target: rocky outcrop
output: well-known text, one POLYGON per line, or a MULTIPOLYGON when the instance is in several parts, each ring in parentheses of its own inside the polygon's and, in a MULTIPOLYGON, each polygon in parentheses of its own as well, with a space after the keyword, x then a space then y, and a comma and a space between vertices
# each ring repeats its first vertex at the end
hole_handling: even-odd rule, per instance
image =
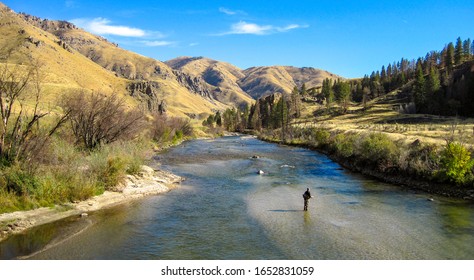
POLYGON ((160 88, 159 83, 151 81, 141 81, 139 82, 133 82, 128 85, 127 89, 131 96, 140 101, 143 108, 149 111, 149 112, 153 112, 162 114, 166 112, 166 103, 162 98, 160 101, 159 97, 160 88))
POLYGON ((194 93, 206 98, 213 99, 212 92, 211 94, 211 89, 207 86, 204 80, 200 77, 192 76, 188 74, 184 73, 180 71, 174 70, 173 72, 175 75, 178 82, 183 86, 193 93, 194 93))
POLYGON ((23 13, 19 13, 20 16, 26 21, 31 24, 35 26, 51 33, 53 33, 56 31, 67 29, 77 29, 77 27, 73 24, 69 22, 65 21, 55 21, 44 19, 34 16, 23 13))

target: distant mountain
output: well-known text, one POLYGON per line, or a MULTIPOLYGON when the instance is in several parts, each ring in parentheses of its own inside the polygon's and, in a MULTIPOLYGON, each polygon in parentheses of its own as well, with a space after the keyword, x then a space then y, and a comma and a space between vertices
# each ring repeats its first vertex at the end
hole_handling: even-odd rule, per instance
POLYGON ((290 93, 295 86, 299 88, 305 83, 307 88, 320 87, 324 78, 336 79, 340 77, 326 71, 308 67, 300 68, 285 66, 254 67, 244 70, 239 69, 239 68, 228 63, 216 61, 208 58, 200 57, 181 57, 164 62, 171 67, 192 75, 202 77, 208 84, 233 92, 239 92, 249 95, 255 99, 275 93, 290 93))
POLYGON ((199 77, 216 93, 215 96, 216 99, 227 104, 236 104, 238 100, 244 100, 248 103, 253 102, 253 98, 250 96, 239 86, 238 81, 245 77, 242 71, 235 66, 228 63, 222 62, 207 58, 201 57, 179 57, 172 60, 166 61, 165 63, 174 69, 190 75, 190 76, 199 77))

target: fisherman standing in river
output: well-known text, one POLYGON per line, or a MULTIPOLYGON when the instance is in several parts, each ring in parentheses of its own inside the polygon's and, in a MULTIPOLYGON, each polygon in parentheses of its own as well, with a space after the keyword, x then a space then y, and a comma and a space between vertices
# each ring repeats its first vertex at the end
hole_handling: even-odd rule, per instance
POLYGON ((309 198, 310 200, 312 197, 310 191, 310 190, 308 187, 306 191, 303 195, 304 201, 304 211, 308 211, 309 198))

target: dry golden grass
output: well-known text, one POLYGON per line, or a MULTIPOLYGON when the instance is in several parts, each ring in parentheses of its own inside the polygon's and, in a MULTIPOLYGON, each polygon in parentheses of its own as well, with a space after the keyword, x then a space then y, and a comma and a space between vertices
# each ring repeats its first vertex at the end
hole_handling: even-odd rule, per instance
POLYGON ((222 62, 202 57, 198 57, 194 58, 190 57, 179 57, 166 62, 166 64, 175 69, 179 70, 192 76, 200 77, 208 83, 209 87, 215 89, 220 88, 220 93, 216 97, 220 102, 237 106, 243 102, 250 104, 255 101, 239 86, 238 81, 245 77, 242 70, 235 66, 225 62, 222 62))
MULTIPOLYGON (((453 117, 443 117, 420 114, 401 114, 397 109, 399 104, 393 101, 397 93, 393 93, 385 97, 376 99, 370 102, 367 110, 363 110, 362 106, 352 105, 346 114, 328 114, 325 106, 313 103, 311 104, 306 103, 302 113, 302 117, 296 121, 299 126, 314 126, 323 127, 335 132, 356 132, 360 133, 373 132, 381 132, 386 134, 395 140, 401 140, 407 143, 412 143, 418 139, 423 142, 441 145, 445 144, 447 140, 452 140, 461 142, 474 147, 474 119, 461 119, 453 117), (387 97, 391 97, 389 103, 387 97)), ((336 104, 331 111, 335 112, 339 110, 336 104)))
POLYGON ((266 67, 254 67, 244 70, 244 74, 248 77, 240 81, 240 85, 248 91, 251 96, 255 97, 259 97, 266 94, 272 94, 276 92, 285 93, 291 93, 295 86, 299 88, 305 83, 307 89, 321 86, 324 79, 329 78, 334 80, 338 78, 338 76, 322 70, 311 68, 300 68, 285 66, 270 66, 266 67))

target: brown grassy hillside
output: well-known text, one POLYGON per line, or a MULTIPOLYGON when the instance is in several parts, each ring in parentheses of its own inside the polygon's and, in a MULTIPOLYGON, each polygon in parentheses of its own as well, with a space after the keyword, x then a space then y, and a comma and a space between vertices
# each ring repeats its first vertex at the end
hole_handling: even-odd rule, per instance
POLYGON ((66 49, 58 44, 58 38, 51 34, 35 27, 29 24, 16 14, 3 5, 0 5, 0 32, 2 35, 0 38, 0 58, 2 63, 8 62, 16 65, 28 64, 34 61, 38 62, 41 66, 41 71, 43 75, 42 81, 46 95, 51 97, 67 91, 80 89, 93 90, 98 90, 106 92, 111 92, 117 89, 124 89, 126 85, 126 80, 116 77, 114 73, 103 68, 81 55, 76 51, 72 49, 66 49))
POLYGON ((165 62, 166 64, 175 69, 196 77, 201 77, 204 82, 212 89, 213 95, 216 99, 224 103, 238 106, 243 103, 251 104, 254 100, 238 85, 238 81, 244 77, 242 70, 235 66, 225 62, 222 62, 202 57, 179 57, 165 62))
POLYGON ((223 91, 233 91, 240 94, 249 95, 257 100, 260 97, 276 93, 290 93, 296 85, 299 89, 304 83, 308 89, 314 87, 320 87, 324 79, 328 78, 335 79, 340 77, 323 70, 307 67, 300 68, 287 66, 276 66, 254 67, 244 70, 242 70, 231 64, 202 57, 180 57, 166 62, 171 67, 192 75, 202 77, 209 84, 219 88, 223 91))
POLYGON ((268 67, 254 67, 244 70, 245 78, 240 80, 239 83, 242 89, 249 93, 252 97, 257 98, 277 92, 284 93, 290 93, 296 85, 299 89, 304 83, 308 89, 314 87, 320 87, 324 78, 336 79, 340 77, 326 71, 313 68, 300 68, 284 66, 270 66, 268 67))

